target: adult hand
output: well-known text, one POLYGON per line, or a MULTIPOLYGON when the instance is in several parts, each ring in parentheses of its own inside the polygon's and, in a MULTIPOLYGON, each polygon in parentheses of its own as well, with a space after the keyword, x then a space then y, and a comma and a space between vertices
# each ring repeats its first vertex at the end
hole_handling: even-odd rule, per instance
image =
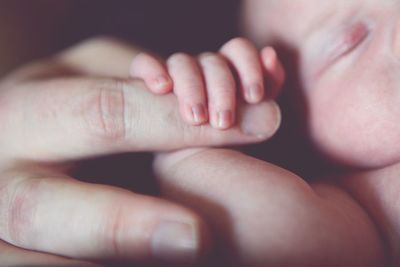
POLYGON ((79 259, 99 260, 106 259, 122 259, 138 261, 194 261, 206 250, 208 242, 206 227, 200 218, 190 210, 162 199, 141 195, 125 190, 108 186, 83 183, 68 176, 65 167, 68 163, 89 157, 124 152, 172 150, 190 146, 219 145, 258 142, 269 138, 279 126, 279 110, 274 102, 264 102, 255 106, 245 106, 240 110, 238 126, 228 131, 217 131, 208 126, 195 127, 186 125, 180 118, 175 96, 152 96, 140 81, 126 80, 131 60, 138 50, 109 39, 95 39, 87 42, 48 60, 32 64, 12 74, 2 81, 0 93, 0 239, 8 243, 2 243, 1 247, 17 248, 38 251, 79 259))

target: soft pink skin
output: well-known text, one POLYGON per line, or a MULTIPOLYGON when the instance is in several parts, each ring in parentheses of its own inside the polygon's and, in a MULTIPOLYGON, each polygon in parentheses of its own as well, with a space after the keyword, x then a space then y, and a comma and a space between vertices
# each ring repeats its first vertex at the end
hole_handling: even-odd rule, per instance
MULTIPOLYGON (((266 264, 270 266, 321 266, 322 262, 327 266, 384 266, 384 247, 380 238, 380 233, 388 246, 388 260, 396 266, 399 262, 400 233, 397 180, 398 166, 362 173, 356 173, 346 176, 343 183, 372 217, 372 221, 360 211, 355 201, 347 198, 340 189, 324 184, 311 185, 306 191, 302 180, 287 172, 276 172, 276 167, 266 164, 258 165, 257 161, 232 152, 208 151, 185 158, 172 154, 159 158, 158 171, 166 195, 183 203, 188 203, 206 217, 217 230, 228 223, 235 233, 236 240, 226 240, 231 253, 237 251, 238 262, 242 261, 244 266, 256 266, 266 264), (290 244, 301 243, 297 246, 271 246, 281 235, 295 228, 300 220, 306 226, 318 224, 317 228, 302 229, 309 239, 294 234, 289 237, 290 244), (228 214, 228 222, 205 207, 210 201, 228 214), (302 203, 295 211, 286 213, 287 209, 273 208, 285 206, 288 202, 290 207, 302 203), (230 189, 230 194, 236 196, 247 195, 239 198, 221 197, 227 185, 230 189), (270 181, 265 185, 250 186, 257 178, 270 181), (300 255, 296 261, 291 262, 287 255, 300 255), (316 246, 320 237, 328 247, 316 246), (313 247, 314 254, 307 254, 307 247, 313 247), (350 215, 354 216, 347 225, 343 223, 350 215), (200 180, 204 176, 216 178, 211 180, 200 180), (262 206, 258 212, 248 208, 262 206), (297 209, 303 211, 307 216, 296 213, 297 209), (197 172, 199 164, 204 166, 197 172), (339 252, 332 249, 343 248, 339 252), (220 186, 227 180, 226 186, 220 186), (343 262, 334 262, 339 258, 343 262), (272 193, 279 191, 278 196, 272 193), (246 169, 246 162, 250 163, 246 169)), ((396 123, 400 113, 396 88, 399 82, 397 72, 400 40, 398 36, 399 4, 395 1, 334 1, 302 0, 294 2, 287 0, 246 0, 244 4, 244 23, 249 35, 261 47, 271 43, 282 42, 294 49, 299 54, 300 81, 299 88, 303 88, 308 111, 307 118, 310 132, 315 143, 330 157, 354 167, 381 168, 399 162, 400 152, 395 145, 400 141, 400 126, 396 123)))
POLYGON ((209 224, 214 233, 220 250, 219 258, 226 259, 220 266, 238 266, 255 267, 259 266, 284 267, 321 267, 378 267, 385 266, 384 249, 381 239, 373 223, 363 209, 346 193, 338 187, 325 183, 309 184, 293 173, 263 161, 247 156, 235 151, 218 149, 200 149, 196 150, 187 150, 158 156, 155 167, 164 196, 176 202, 184 204, 201 214, 209 224))
POLYGON ((276 41, 282 42, 294 49, 299 55, 300 81, 299 88, 303 88, 308 113, 307 121, 313 141, 319 147, 330 157, 351 167, 369 169, 369 171, 351 173, 342 178, 343 184, 366 209, 376 223, 388 244, 388 252, 392 257, 393 266, 399 266, 400 229, 399 188, 398 182, 400 155, 398 144, 400 140, 399 107, 400 95, 398 91, 400 84, 399 74, 400 54, 400 2, 388 0, 321 1, 317 0, 299 0, 294 3, 288 0, 245 0, 244 5, 243 21, 248 35, 260 45, 276 41), (341 42, 354 48, 333 61, 329 61, 329 51, 334 55, 335 48, 340 47, 341 42), (363 27, 367 27, 369 31, 365 38, 361 38, 363 27), (280 21, 282 16, 286 18, 285 22, 280 21))
MULTIPOLYGON (((225 150, 207 149, 203 150, 189 150, 161 155, 156 160, 155 169, 158 176, 163 194, 167 197, 179 203, 184 203, 201 214, 220 237, 219 241, 229 258, 238 266, 384 266, 387 260, 393 260, 385 258, 385 248, 378 229, 362 207, 349 195, 339 187, 328 183, 307 184, 303 179, 283 169, 236 152, 225 150)), ((301 38, 301 34, 296 35, 304 25, 299 23, 293 28, 283 29, 291 25, 290 20, 300 8, 312 17, 312 10, 288 1, 286 6, 280 2, 258 1, 266 6, 262 7, 255 5, 255 10, 262 12, 270 8, 275 15, 285 11, 289 22, 276 29, 267 26, 265 40, 258 40, 261 48, 278 37, 274 32, 284 30, 293 34, 280 36, 293 46, 301 38)), ((357 27, 349 38, 350 41, 363 38, 362 32, 357 27)), ((316 83, 308 72, 303 72, 303 82, 308 85, 316 83)), ((272 21, 257 21, 250 25, 256 29, 258 25, 270 25, 272 21)), ((307 70, 306 60, 302 58, 302 65, 307 70)), ((265 14, 261 18, 273 19, 265 14)), ((252 37, 259 37, 255 32, 252 37)), ((284 17, 281 13, 277 19, 284 17)))
POLYGON ((189 125, 202 125, 208 122, 216 129, 225 130, 234 126, 237 114, 237 88, 240 88, 242 97, 248 104, 259 104, 263 99, 266 91, 269 98, 276 97, 284 82, 285 74, 282 66, 273 48, 266 47, 260 51, 249 41, 243 38, 234 38, 222 46, 219 52, 213 53, 209 52, 201 54, 195 57, 184 53, 176 53, 170 56, 165 63, 160 59, 147 53, 141 53, 134 58, 130 70, 131 77, 143 80, 152 92, 158 94, 164 94, 172 91, 177 96, 182 117, 189 125), (264 85, 265 81, 269 82, 266 89, 264 85), (237 74, 238 84, 234 81, 237 74))
POLYGON ((316 143, 329 155, 344 163, 362 167, 382 167, 400 161, 400 150, 395 146, 400 140, 400 125, 398 121, 400 114, 399 99, 400 78, 398 74, 400 54, 400 6, 398 1, 381 0, 357 1, 333 1, 301 0, 293 4, 288 1, 246 0, 248 14, 253 11, 253 16, 247 20, 247 28, 251 29, 250 35, 261 45, 276 37, 293 47, 299 54, 302 85, 308 110, 308 120, 310 131, 316 143), (352 42, 357 43, 357 36, 351 37, 351 31, 358 22, 369 29, 369 34, 351 52, 339 57, 329 65, 329 54, 339 45, 352 42), (282 23, 276 15, 267 16, 273 5, 275 11, 286 13, 288 20, 282 23), (272 25, 268 31, 258 25, 272 25), (270 32, 280 32, 273 37, 270 32), (261 10, 254 16, 254 9, 261 10))
POLYGON ((239 251, 238 262, 243 261, 245 266, 259 265, 278 266, 322 266, 317 256, 326 255, 324 266, 366 266, 385 266, 383 255, 387 252, 388 260, 395 266, 399 266, 400 228, 400 210, 398 206, 398 182, 400 151, 395 145, 400 141, 400 127, 397 122, 400 113, 396 89, 399 85, 397 70, 399 62, 399 1, 370 1, 268 0, 246 0, 244 4, 244 24, 249 36, 261 47, 271 43, 283 43, 293 48, 299 55, 300 79, 299 88, 303 88, 308 112, 307 122, 314 142, 329 156, 349 166, 377 169, 361 173, 352 173, 336 180, 349 190, 371 217, 364 217, 354 200, 344 203, 343 191, 326 184, 313 185, 305 191, 303 180, 287 172, 275 172, 276 167, 263 163, 258 165, 257 161, 231 152, 219 151, 194 152, 187 152, 189 157, 174 154, 159 158, 158 169, 166 195, 177 201, 181 201, 206 214, 217 229, 226 224, 226 217, 219 217, 203 207, 210 202, 228 214, 228 220, 237 238, 230 248, 239 251), (300 239, 303 243, 289 252, 274 246, 267 248, 276 240, 268 234, 291 231, 293 222, 303 221, 305 226, 318 224, 319 228, 301 229, 308 234, 308 240, 292 234, 290 241, 293 245, 300 239), (330 234, 340 240, 329 248, 344 248, 335 258, 344 262, 336 262, 328 259, 336 252, 320 246, 314 250, 314 255, 306 254, 307 247, 315 245, 319 237, 323 237, 325 244, 330 243, 330 234), (289 202, 291 207, 303 202, 297 209, 309 214, 304 217, 294 212, 273 208, 283 206, 289 202), (226 180, 230 195, 236 196, 247 195, 241 198, 223 198, 225 187, 220 185, 226 180), (259 178, 270 182, 264 187, 261 183, 254 187, 250 184, 259 178), (294 262, 281 255, 293 255, 297 252, 301 257, 294 262), (343 225, 343 217, 353 216, 349 224, 343 225), (200 180, 204 177, 215 177, 216 182, 200 180), (258 207, 262 202, 264 206, 257 212, 248 207, 258 207), (188 192, 185 197, 175 192, 188 192), (312 198, 310 202, 304 204, 303 200, 312 198), (196 171, 199 164, 203 166, 200 171, 196 171), (272 187, 272 192, 281 192, 277 196, 270 192, 272 187), (326 205, 339 208, 330 210, 326 205), (382 242, 387 242, 387 248, 383 247, 382 242), (250 229, 241 225, 251 225, 250 229), (184 183, 175 182, 184 179, 184 183), (355 253, 354 247, 360 250, 355 253))
MULTIPOLYGON (((268 263, 272 266, 329 266, 326 261, 335 266, 383 266, 383 249, 378 232, 364 211, 344 192, 327 184, 308 185, 300 178, 282 169, 235 152, 222 150, 210 150, 173 154, 160 158, 156 166, 165 195, 198 211, 217 229, 222 229, 223 243, 230 245, 229 249, 243 266, 263 266, 268 263), (233 232, 226 226, 229 222, 233 232), (228 216, 224 217, 221 208, 228 216)), ((398 231, 396 203, 397 197, 396 184, 389 180, 396 181, 396 167, 382 172, 378 171, 350 177, 348 181, 355 195, 361 200, 380 227, 385 230, 384 234, 393 233, 391 245, 395 244, 398 231), (383 175, 384 179, 375 179, 383 175)), ((105 197, 110 201, 116 194, 128 217, 133 215, 132 209, 135 195, 110 188, 83 186, 70 179, 46 173, 41 178, 52 178, 45 180, 41 188, 53 190, 32 191, 43 199, 45 214, 52 214, 57 218, 58 203, 74 203, 75 199, 68 193, 61 198, 57 191, 66 188, 79 195, 78 201, 88 195, 93 199, 105 197), (88 189, 91 194, 78 194, 88 189), (64 183, 69 186, 56 186, 64 183), (93 190, 100 194, 92 194, 93 190)), ((330 5, 325 1, 299 1, 294 4, 290 1, 261 2, 270 4, 263 9, 258 8, 259 12, 273 11, 286 19, 284 27, 292 25, 288 19, 295 19, 297 14, 301 14, 301 22, 295 25, 306 25, 305 20, 313 17, 312 12, 321 9, 321 5, 330 5), (279 13, 286 2, 285 10, 290 16, 279 13)), ((113 143, 105 145, 101 142, 100 146, 79 146, 82 150, 72 149, 68 145, 60 151, 52 146, 45 147, 41 154, 60 160, 119 151, 127 146, 113 143)), ((58 241, 63 250, 62 255, 80 256, 76 250, 93 249, 91 240, 74 239, 76 246, 58 239, 58 235, 50 233, 50 238, 58 241)), ((187 210, 168 203, 156 202, 163 208, 165 204, 170 205, 167 209, 148 209, 156 214, 163 210, 169 214, 178 212, 187 220, 199 222, 197 217, 187 210)), ((9 146, 9 160, 17 155, 32 159, 35 150, 41 152, 42 146, 36 146, 29 150, 19 149, 17 141, 15 146, 9 146)), ((206 129, 209 134, 202 141, 206 145, 210 136, 214 143, 227 137, 243 141, 248 140, 236 132, 226 135, 214 134, 206 129)), ((41 242, 30 243, 23 240, 17 245, 52 252, 45 248, 49 236, 37 236, 41 242)), ((156 144, 166 150, 161 144, 177 148, 184 147, 197 140, 199 135, 189 134, 192 139, 181 145, 177 139, 172 145, 163 143, 165 136, 158 136, 156 144)), ((149 103, 163 103, 160 110, 174 111, 171 98, 158 100, 144 93, 150 99, 149 103)), ((286 29, 287 36, 280 37, 295 45, 299 43, 301 34, 296 35, 300 30, 286 29)), ((84 72, 107 76, 114 69, 110 67, 107 71, 88 68, 84 72)), ((314 114, 311 118, 316 120, 317 115, 325 115, 320 107, 311 109, 322 112, 314 114)), ((23 174, 24 181, 30 181, 30 170, 23 174)), ((252 34, 263 41, 262 32, 252 34)), ((127 142, 134 149, 145 149, 134 144, 127 142)), ((326 151, 335 155, 339 153, 328 147, 326 151)), ((93 209, 85 209, 83 214, 93 214, 93 209)), ((7 211, 9 203, 4 202, 2 209, 7 211)), ((313 126, 313 133, 321 132, 318 127, 313 126)), ((39 223, 40 229, 46 229, 47 224, 39 223)), ((304 73, 304 82, 308 84, 308 75, 304 73)), ((13 183, 9 183, 9 190, 14 191, 13 183)), ((180 122, 174 115, 171 122, 180 122)), ((145 126, 141 137, 146 139, 145 126)), ((30 228, 26 228, 27 232, 38 233, 30 228)), ((70 238, 67 230, 62 237, 70 238)), ((172 130, 171 137, 180 132, 172 130)), ((304 58, 304 69, 308 67, 304 58)), ((100 249, 98 256, 104 256, 100 249)), ((142 202, 149 199, 141 197, 142 202)), ((336 124, 330 124, 324 127, 330 127, 336 124)), ((59 135, 50 135, 53 139, 59 135)), ((176 129, 183 125, 178 123, 176 129)), ((321 137, 316 140, 326 140, 321 137)), ((391 247, 396 252, 396 246, 391 247)), ((79 135, 74 137, 81 140, 79 135)), ((325 78, 321 78, 320 85, 325 78)))

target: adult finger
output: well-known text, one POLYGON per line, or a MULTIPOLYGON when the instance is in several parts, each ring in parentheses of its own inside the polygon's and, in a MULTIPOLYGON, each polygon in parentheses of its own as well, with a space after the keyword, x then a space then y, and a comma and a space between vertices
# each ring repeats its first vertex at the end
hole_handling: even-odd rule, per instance
POLYGON ((61 267, 103 267, 97 264, 86 262, 69 259, 63 257, 42 253, 18 248, 3 241, 0 241, 0 266, 3 267, 61 267))
POLYGON ((74 46, 56 56, 56 60, 60 63, 85 75, 101 76, 108 77, 126 78, 129 77, 130 66, 133 58, 143 51, 143 50, 135 46, 110 37, 97 37, 85 41, 74 46))
POLYGON ((110 77, 117 78, 128 78, 131 64, 133 58, 144 51, 139 48, 116 39, 107 37, 98 37, 86 40, 50 58, 28 64, 21 68, 14 71, 7 76, 2 78, 2 84, 9 86, 19 82, 23 82, 32 80, 56 78, 62 78, 72 76, 110 77))
POLYGON ((0 239, 18 247, 26 249, 51 253, 78 259, 112 259, 142 261, 161 261, 192 262, 199 257, 207 245, 207 235, 204 225, 200 219, 190 211, 163 200, 147 196, 143 196, 109 186, 87 184, 68 177, 62 177, 55 174, 37 171, 33 172, 10 171, 4 174, 1 180, 0 209, 0 239))
POLYGON ((1 129, 0 134, 1 154, 13 159, 33 159, 39 161, 59 161, 119 152, 172 150, 190 146, 220 145, 250 143, 262 141, 273 135, 280 123, 280 114, 278 106, 273 102, 266 102, 256 105, 243 105, 238 112, 238 124, 233 128, 226 131, 217 131, 207 124, 199 127, 188 125, 181 119, 176 97, 172 95, 156 96, 144 88, 143 82, 96 78, 63 78, 25 83, 0 90, 0 113, 1 129))

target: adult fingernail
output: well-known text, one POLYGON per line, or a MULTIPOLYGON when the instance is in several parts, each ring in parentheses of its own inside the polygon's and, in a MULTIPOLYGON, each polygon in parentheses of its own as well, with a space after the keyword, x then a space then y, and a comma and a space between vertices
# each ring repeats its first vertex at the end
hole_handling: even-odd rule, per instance
POLYGON ((152 245, 152 251, 155 258, 161 261, 171 262, 190 263, 194 262, 198 253, 199 247, 199 236, 194 226, 186 223, 174 222, 167 221, 158 225, 153 233, 151 247, 152 245))
POLYGON ((263 96, 263 89, 261 86, 257 85, 251 85, 253 86, 249 86, 246 91, 246 100, 250 103, 257 103, 261 101, 263 96))
POLYGON ((240 112, 241 116, 240 121, 240 126, 243 133, 263 139, 270 137, 277 131, 280 125, 281 121, 281 114, 279 106, 273 101, 269 101, 254 105, 248 105, 240 112))
POLYGON ((233 112, 229 110, 224 110, 226 111, 221 111, 217 113, 217 128, 222 129, 226 129, 233 125, 233 112))
POLYGON ((207 113, 205 108, 204 105, 200 104, 199 104, 192 106, 192 115, 194 123, 199 124, 203 123, 207 121, 207 113))

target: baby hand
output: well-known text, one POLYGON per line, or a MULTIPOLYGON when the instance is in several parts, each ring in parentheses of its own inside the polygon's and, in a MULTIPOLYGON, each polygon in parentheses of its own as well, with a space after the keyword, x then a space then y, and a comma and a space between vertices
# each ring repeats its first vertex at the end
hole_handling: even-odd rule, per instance
POLYGON ((209 121, 214 128, 223 130, 231 127, 235 124, 237 88, 240 88, 243 99, 248 103, 252 104, 259 103, 264 97, 266 83, 269 97, 276 97, 283 84, 285 73, 274 49, 270 47, 265 47, 260 51, 248 40, 241 38, 236 38, 226 43, 217 53, 203 53, 195 57, 182 53, 175 53, 167 59, 166 63, 154 56, 144 53, 137 55, 131 64, 130 75, 134 78, 143 79, 149 89, 156 94, 164 94, 172 91, 178 97, 181 115, 186 122, 192 125, 201 125, 209 121))

